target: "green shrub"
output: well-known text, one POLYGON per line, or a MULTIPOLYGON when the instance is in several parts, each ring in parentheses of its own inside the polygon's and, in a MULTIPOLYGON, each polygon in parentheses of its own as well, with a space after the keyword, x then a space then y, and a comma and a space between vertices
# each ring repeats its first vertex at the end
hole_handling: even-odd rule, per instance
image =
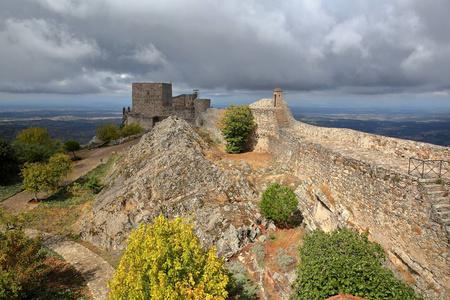
POLYGON ((131 123, 124 126, 121 126, 119 133, 120 137, 125 137, 138 134, 143 132, 143 128, 137 123, 131 123))
POLYGON ((97 128, 97 133, 96 135, 99 140, 105 143, 109 143, 110 141, 118 139, 120 136, 115 123, 106 121, 103 125, 98 125, 97 128))
POLYGON ((240 153, 244 151, 244 147, 247 140, 247 137, 252 130, 254 126, 254 119, 250 109, 248 105, 247 106, 239 105, 241 106, 230 105, 226 110, 224 115, 221 120, 222 126, 221 124, 222 133, 226 142, 227 142, 226 149, 227 153, 240 153))
POLYGON ((393 273, 381 264, 385 259, 384 251, 380 245, 374 242, 370 242, 367 237, 344 228, 328 234, 318 230, 310 232, 303 240, 303 244, 299 249, 300 262, 297 268, 297 278, 293 286, 295 293, 292 299, 318 299, 322 300, 338 294, 340 292, 372 300, 383 299, 423 299, 421 295, 415 294, 413 289, 394 277, 393 273))
POLYGON ((263 215, 267 218, 271 219, 277 223, 286 222, 293 212, 297 210, 298 201, 296 196, 292 188, 283 186, 283 188, 280 184, 276 183, 271 185, 266 189, 262 195, 261 203, 260 201, 259 205, 260 209, 263 215))
POLYGON ((102 185, 100 178, 95 176, 91 176, 90 178, 89 176, 89 180, 86 184, 85 182, 85 187, 90 190, 94 193, 96 194, 100 192, 103 189, 104 185, 103 183, 102 185))
POLYGON ((47 267, 44 263, 45 253, 41 251, 41 243, 39 239, 30 239, 26 238, 24 232, 20 230, 15 229, 4 232, 0 232, 0 299, 27 299, 27 295, 31 293, 42 281, 47 272, 47 267))

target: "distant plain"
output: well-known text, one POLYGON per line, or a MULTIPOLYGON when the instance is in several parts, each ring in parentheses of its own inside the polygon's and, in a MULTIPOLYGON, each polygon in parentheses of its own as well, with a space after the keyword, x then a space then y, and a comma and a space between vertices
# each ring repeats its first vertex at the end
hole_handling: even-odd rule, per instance
MULTIPOLYGON (((446 111, 400 108, 339 107, 309 106, 290 106, 295 119, 313 125, 326 127, 347 128, 370 133, 446 146, 450 146, 450 112, 446 111)), ((97 126, 108 120, 120 125, 122 112, 120 108, 108 109, 89 108, 77 109, 49 109, 14 109, 0 110, 0 137, 12 140, 21 130, 33 126, 46 127, 53 138, 63 142, 67 140, 76 140, 83 144, 88 143, 95 135, 97 126)))

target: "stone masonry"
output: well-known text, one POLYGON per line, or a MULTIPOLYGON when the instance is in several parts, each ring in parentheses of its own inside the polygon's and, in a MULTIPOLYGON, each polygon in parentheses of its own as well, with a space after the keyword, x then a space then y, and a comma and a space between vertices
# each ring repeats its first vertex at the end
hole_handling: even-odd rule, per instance
POLYGON ((200 113, 206 111, 210 106, 210 99, 198 99, 198 90, 194 90, 193 94, 183 94, 172 98, 172 83, 132 83, 132 109, 127 109, 123 108, 123 117, 122 124, 139 123, 144 129, 148 130, 156 124, 169 116, 176 116, 184 119, 189 122, 193 123, 200 113))
MULTIPOLYGON (((257 126, 251 135, 250 145, 253 151, 274 153, 278 160, 290 168, 290 172, 302 180, 295 192, 299 198, 299 208, 303 214, 308 228, 330 231, 336 228, 349 227, 368 234, 370 239, 381 244, 387 255, 387 264, 394 273, 424 295, 426 299, 450 299, 449 231, 450 227, 450 199, 448 195, 448 187, 450 183, 450 174, 443 176, 440 180, 434 179, 423 180, 408 174, 408 161, 410 157, 431 160, 450 161, 450 148, 423 143, 370 134, 348 129, 322 128, 299 122, 294 119, 287 104, 282 99, 281 90, 275 89, 273 98, 260 100, 250 105, 257 126)), ((218 110, 209 109, 204 115, 203 126, 214 134, 213 125, 220 115, 218 110)))

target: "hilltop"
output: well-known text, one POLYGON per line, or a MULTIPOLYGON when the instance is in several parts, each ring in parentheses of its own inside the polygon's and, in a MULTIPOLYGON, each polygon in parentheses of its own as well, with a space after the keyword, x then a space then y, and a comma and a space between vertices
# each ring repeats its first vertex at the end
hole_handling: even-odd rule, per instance
POLYGON ((396 274, 430 299, 445 299, 449 294, 448 287, 449 269, 448 258, 441 254, 448 253, 449 221, 447 208, 450 208, 447 188, 449 174, 443 174, 440 184, 418 180, 417 171, 408 173, 408 157, 426 160, 449 161, 450 148, 362 133, 353 130, 315 127, 294 120, 286 103, 281 100, 265 99, 250 105, 257 124, 249 145, 253 151, 243 155, 227 155, 220 149, 223 144, 217 125, 221 111, 211 108, 201 115, 195 126, 175 117, 170 117, 155 125, 127 155, 118 161, 105 181, 106 187, 99 195, 91 211, 78 222, 77 229, 82 238, 106 249, 125 249, 127 235, 141 222, 151 222, 159 213, 167 213, 170 218, 180 215, 193 217, 196 223, 195 230, 205 246, 215 245, 219 254, 247 265, 263 293, 270 287, 276 287, 273 293, 285 298, 289 293, 289 285, 293 281, 292 260, 284 268, 272 269, 277 264, 272 260, 264 268, 265 261, 258 263, 258 255, 272 259, 288 253, 293 257, 299 238, 283 240, 281 248, 269 248, 268 237, 281 233, 262 217, 257 208, 261 193, 271 182, 278 182, 293 187, 300 201, 299 206, 306 228, 330 231, 336 228, 349 227, 368 234, 369 238, 381 244, 387 253, 388 265, 396 274))

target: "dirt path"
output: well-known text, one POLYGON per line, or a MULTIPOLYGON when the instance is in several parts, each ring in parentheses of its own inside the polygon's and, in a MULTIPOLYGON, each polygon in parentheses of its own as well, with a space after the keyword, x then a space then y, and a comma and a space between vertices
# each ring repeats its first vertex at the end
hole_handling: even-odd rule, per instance
MULTIPOLYGON (((94 168, 103 162, 106 162, 110 155, 114 152, 118 152, 138 143, 140 139, 136 139, 119 145, 96 149, 76 152, 77 155, 83 159, 75 162, 73 171, 61 185, 67 185, 94 168)), ((27 209, 34 209, 37 204, 28 204, 28 201, 34 198, 32 194, 25 192, 21 192, 1 202, 0 203, 1 206, 15 214, 27 209)), ((43 193, 39 193, 38 195, 41 199, 47 195, 43 193)))
MULTIPOLYGON (((102 300, 108 298, 109 289, 107 286, 107 281, 113 279, 114 271, 115 271, 113 267, 93 252, 81 245, 75 242, 56 236, 46 233, 41 235, 43 244, 56 252, 64 258, 67 262, 75 267, 82 275, 86 281, 90 292, 93 299, 98 300, 102 300)), ((39 232, 35 230, 26 230, 27 236, 32 237, 38 236, 39 232)))
MULTIPOLYGON (((98 300, 102 300, 107 298, 109 291, 107 285, 107 281, 112 279, 115 271, 113 267, 96 254, 83 246, 77 243, 55 235, 44 233, 42 237, 43 244, 55 251, 80 272, 86 281, 88 287, 93 299, 98 300)), ((123 150, 138 143, 140 138, 126 143, 105 148, 83 151, 75 153, 83 159, 75 163, 73 173, 68 176, 62 185, 67 185, 94 168, 101 163, 106 161, 112 153, 123 150)), ((36 205, 27 203, 34 195, 25 192, 21 192, 11 197, 0 203, 5 208, 15 213, 28 209, 33 209, 36 205)), ((27 236, 34 237, 38 235, 38 231, 34 230, 26 230, 27 236)), ((44 197, 43 193, 40 197, 44 197)))

